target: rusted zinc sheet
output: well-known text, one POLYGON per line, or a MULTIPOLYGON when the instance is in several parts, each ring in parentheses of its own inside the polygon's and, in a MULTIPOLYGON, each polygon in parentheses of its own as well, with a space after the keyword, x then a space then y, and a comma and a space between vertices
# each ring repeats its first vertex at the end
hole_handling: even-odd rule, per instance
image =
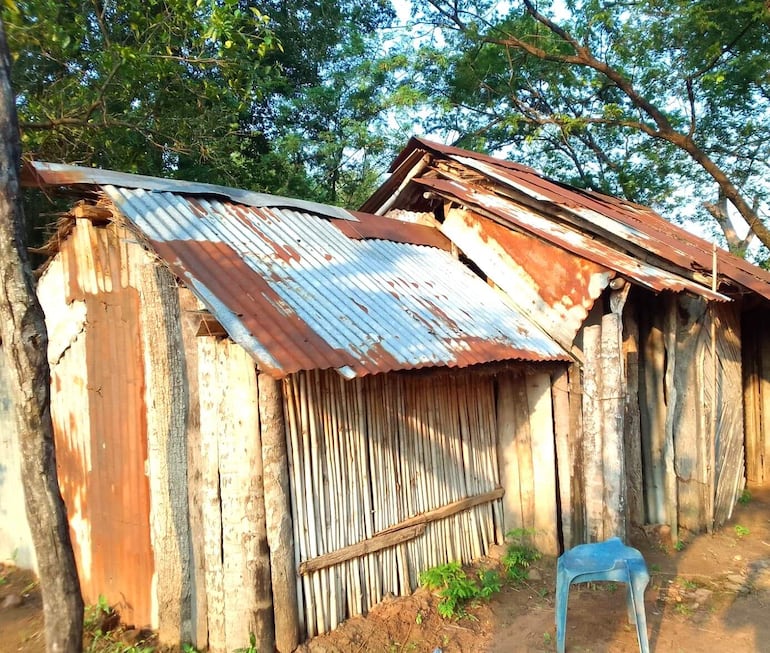
POLYGON ((111 185, 128 188, 179 193, 203 197, 225 198, 235 202, 255 207, 268 206, 290 208, 307 211, 342 220, 357 220, 350 212, 341 208, 309 201, 285 197, 205 183, 161 178, 125 173, 116 171, 45 162, 26 162, 22 170, 21 180, 23 185, 34 186, 94 186, 111 185))
POLYGON ((318 213, 273 207, 252 207, 223 200, 105 185, 104 191, 159 255, 219 320, 231 337, 253 355, 263 369, 278 377, 301 370, 334 368, 346 377, 429 366, 464 366, 500 360, 565 360, 566 352, 496 292, 447 253, 436 248, 376 239, 352 239, 318 213))
MULTIPOLYGON (((650 208, 596 192, 582 190, 546 178, 529 167, 477 153, 417 138, 413 138, 391 166, 392 177, 361 209, 374 212, 388 193, 402 192, 402 202, 418 202, 419 185, 415 184, 405 190, 401 188, 415 165, 428 152, 442 159, 460 164, 477 175, 482 175, 486 183, 467 182, 476 195, 486 194, 501 199, 501 188, 511 203, 535 206, 543 213, 560 222, 570 222, 587 235, 602 238, 609 246, 607 257, 601 256, 598 262, 638 280, 630 271, 617 269, 613 264, 619 250, 646 264, 648 272, 653 267, 662 269, 661 282, 666 284, 665 273, 688 278, 700 288, 710 287, 713 263, 712 244, 670 223, 650 208)), ((770 274, 746 261, 718 248, 717 253, 717 270, 720 282, 726 282, 741 291, 749 290, 770 299, 770 274)), ((422 176, 414 179, 424 181, 427 173, 423 171, 422 176)), ((680 286, 665 289, 677 291, 684 289, 680 286)), ((435 160, 428 169, 436 172, 435 160)), ((698 294, 709 296, 707 292, 700 290, 698 294)))
POLYGON ((145 470, 147 455, 146 407, 143 399, 145 376, 140 340, 140 297, 127 278, 126 231, 95 229, 87 220, 79 220, 70 237, 62 243, 60 253, 39 281, 39 296, 53 335, 48 352, 51 363, 51 409, 56 446, 58 479, 67 508, 83 595, 87 603, 96 603, 100 595, 118 608, 124 620, 142 627, 153 623, 151 590, 154 568, 149 528, 149 485, 145 470), (73 322, 72 327, 63 328, 65 322, 73 322))
POLYGON ((556 222, 509 200, 462 182, 437 179, 418 179, 420 184, 433 190, 448 198, 456 198, 467 205, 479 208, 497 217, 504 223, 526 231, 599 265, 608 267, 646 287, 656 291, 671 290, 676 292, 689 291, 715 300, 730 301, 727 296, 714 292, 698 283, 643 262, 608 245, 573 227, 556 222))
POLYGON ((440 229, 469 257, 474 260, 489 278, 504 291, 521 310, 539 324, 558 342, 569 348, 595 302, 615 274, 608 269, 535 237, 530 234, 512 230, 470 211, 454 209, 448 212, 440 229))

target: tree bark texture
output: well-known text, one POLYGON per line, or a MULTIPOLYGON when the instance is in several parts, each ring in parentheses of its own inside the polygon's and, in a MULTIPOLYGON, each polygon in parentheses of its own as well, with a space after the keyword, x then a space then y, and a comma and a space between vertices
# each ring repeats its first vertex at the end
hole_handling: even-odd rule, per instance
POLYGON ((2 145, 0 156, 0 277, 3 281, 0 299, 0 334, 7 353, 9 380, 15 391, 16 412, 21 458, 21 469, 28 519, 37 557, 43 600, 47 649, 50 653, 79 653, 82 649, 83 604, 64 503, 58 486, 50 405, 50 373, 47 358, 48 337, 43 313, 35 293, 31 268, 24 241, 24 223, 19 184, 20 144, 14 98, 10 82, 10 60, 2 21, 0 21, 0 141, 2 145))

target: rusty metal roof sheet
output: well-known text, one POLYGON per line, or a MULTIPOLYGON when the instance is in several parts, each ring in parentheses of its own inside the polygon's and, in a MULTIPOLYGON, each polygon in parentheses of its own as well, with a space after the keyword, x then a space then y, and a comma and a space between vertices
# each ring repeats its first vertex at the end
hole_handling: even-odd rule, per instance
MULTIPOLYGON (((586 191, 548 179, 527 166, 414 137, 391 165, 392 178, 363 205, 362 210, 375 211, 388 192, 395 193, 409 177, 410 170, 426 153, 458 163, 496 185, 505 189, 505 197, 488 185, 463 179, 462 201, 475 200, 477 205, 495 205, 496 215, 523 211, 522 201, 528 202, 527 221, 533 214, 533 201, 547 220, 557 225, 556 230, 563 233, 583 231, 583 244, 570 250, 656 290, 689 291, 714 298, 709 288, 713 261, 712 244, 667 221, 650 208, 592 191, 586 191)), ((770 299, 770 273, 717 247, 717 269, 720 280, 770 299)), ((424 186, 446 181, 423 177, 413 179, 424 186)), ((553 228, 544 225, 539 231, 542 237, 553 228)), ((412 192, 406 194, 414 204, 417 194, 412 192)))
POLYGON ((157 191, 162 191, 206 197, 225 198, 238 203, 256 207, 282 207, 308 211, 331 218, 343 220, 358 221, 349 211, 341 208, 309 201, 205 183, 160 178, 101 169, 46 162, 27 161, 22 170, 22 183, 26 185, 49 186, 71 186, 88 185, 95 186, 112 185, 119 187, 157 191))
POLYGON ((453 197, 469 205, 477 207, 507 223, 527 231, 597 264, 602 265, 634 280, 639 284, 657 292, 665 290, 693 292, 719 301, 730 301, 728 297, 695 282, 653 266, 608 245, 577 229, 551 220, 504 198, 463 182, 437 179, 418 179, 420 184, 433 189, 447 197, 453 197))
POLYGON ((264 368, 278 377, 304 369, 336 369, 347 376, 432 366, 464 366, 500 360, 563 360, 568 357, 560 347, 498 293, 442 249, 387 240, 350 238, 337 225, 313 211, 271 206, 249 206, 222 199, 108 184, 102 189, 179 277, 199 296, 235 341, 249 351, 264 368))

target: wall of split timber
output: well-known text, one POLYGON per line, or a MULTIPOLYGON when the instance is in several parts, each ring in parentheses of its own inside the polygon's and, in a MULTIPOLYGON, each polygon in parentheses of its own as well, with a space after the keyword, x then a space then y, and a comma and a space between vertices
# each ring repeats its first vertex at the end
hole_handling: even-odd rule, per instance
POLYGON ((636 465, 628 476, 628 494, 635 499, 629 514, 635 523, 663 523, 671 525, 675 540, 680 527, 696 532, 719 527, 728 519, 744 484, 744 435, 740 313, 738 305, 713 303, 684 294, 655 296, 639 291, 632 295, 625 317, 625 347, 630 388, 637 384, 641 453, 641 479, 636 465), (641 508, 636 502, 638 496, 643 498, 641 508), (637 521, 642 510, 643 522, 637 521))
POLYGON ((746 455, 746 476, 749 487, 766 487, 770 482, 770 333, 767 327, 770 322, 770 309, 758 308, 744 313, 742 325, 743 331, 744 400, 746 455))

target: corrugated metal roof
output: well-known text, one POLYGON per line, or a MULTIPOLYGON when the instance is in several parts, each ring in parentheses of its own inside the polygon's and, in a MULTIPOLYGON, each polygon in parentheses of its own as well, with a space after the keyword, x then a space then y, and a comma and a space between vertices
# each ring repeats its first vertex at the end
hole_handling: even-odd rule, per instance
POLYGON ((526 232, 514 231, 471 211, 454 209, 447 212, 441 228, 480 269, 511 298, 512 302, 563 346, 569 348, 595 302, 615 275, 606 268, 550 244, 526 232))
MULTIPOLYGON (((474 172, 483 175, 487 183, 463 178, 462 201, 475 201, 477 206, 495 206, 495 215, 525 211, 531 216, 537 212, 565 232, 583 231, 584 241, 574 252, 656 290, 688 291, 714 298, 710 290, 713 257, 711 243, 688 232, 669 222, 647 207, 595 192, 582 190, 548 179, 527 166, 413 137, 391 166, 392 176, 361 208, 374 213, 390 193, 402 192, 402 200, 394 205, 409 205, 414 210, 422 210, 427 202, 421 198, 416 182, 413 190, 401 188, 416 163, 427 153, 459 164, 474 172)), ((770 273, 717 247, 717 268, 720 281, 770 298, 770 273)), ((434 164, 413 181, 432 186, 445 180, 434 164)), ((538 230, 543 238, 550 228, 538 230)))
POLYGON ((707 287, 646 263, 607 244, 575 228, 559 223, 488 191, 463 182, 438 179, 417 179, 418 183, 432 189, 447 197, 453 197, 469 205, 478 207, 502 220, 504 224, 511 224, 555 244, 588 260, 613 270, 656 292, 670 290, 677 292, 688 291, 716 300, 729 301, 729 297, 712 291, 707 287))
POLYGON ((158 254, 209 308, 234 340, 251 353, 265 370, 280 376, 301 370, 334 368, 349 376, 429 366, 464 366, 500 360, 566 360, 566 352, 496 292, 446 252, 433 247, 375 239, 354 239, 316 212, 279 207, 252 207, 220 199, 107 184, 104 190, 130 222, 146 237, 158 254))
POLYGON ((341 208, 309 201, 205 183, 160 178, 101 169, 45 162, 31 161, 25 163, 22 172, 22 183, 26 185, 55 186, 89 185, 94 186, 112 185, 120 187, 177 193, 204 197, 225 198, 238 203, 256 207, 284 207, 313 212, 328 217, 343 220, 358 221, 349 211, 341 208))

